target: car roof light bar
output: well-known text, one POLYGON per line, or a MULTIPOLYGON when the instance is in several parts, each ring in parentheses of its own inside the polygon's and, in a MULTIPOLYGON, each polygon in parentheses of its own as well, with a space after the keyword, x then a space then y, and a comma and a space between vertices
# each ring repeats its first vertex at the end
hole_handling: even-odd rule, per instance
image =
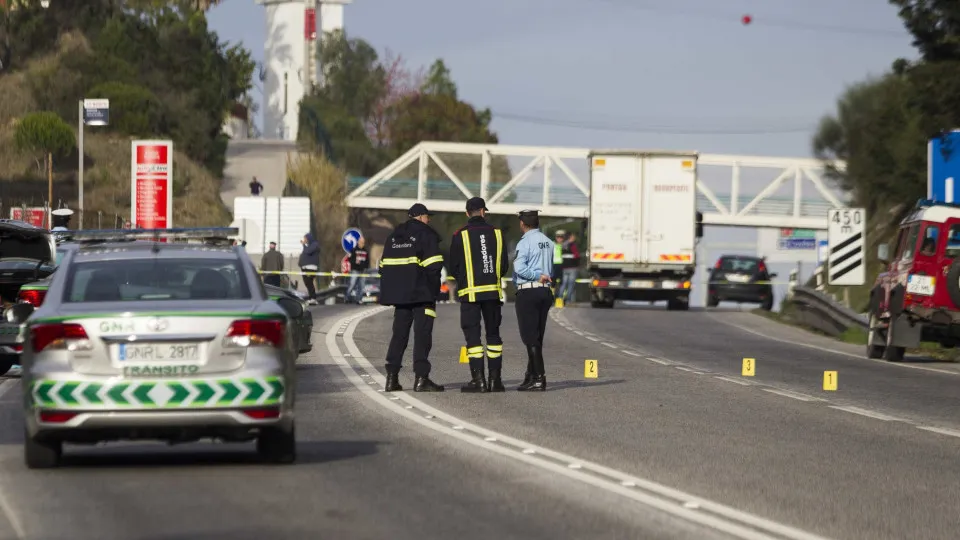
POLYGON ((88 230, 70 231, 69 236, 73 242, 88 243, 119 242, 140 240, 151 241, 167 240, 174 241, 186 241, 195 240, 207 243, 232 242, 234 237, 239 236, 239 229, 235 227, 205 227, 201 228, 140 229, 88 230))

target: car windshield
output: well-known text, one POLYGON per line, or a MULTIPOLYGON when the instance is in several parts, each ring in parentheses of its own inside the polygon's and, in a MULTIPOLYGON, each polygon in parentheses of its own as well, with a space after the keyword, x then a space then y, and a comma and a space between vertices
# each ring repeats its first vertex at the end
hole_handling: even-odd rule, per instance
POLYGON ((67 280, 64 302, 75 302, 161 301, 166 300, 223 300, 251 298, 251 293, 240 269, 240 261, 233 259, 151 259, 118 260, 82 262, 69 265, 70 274, 67 280))
POLYGON ((756 272, 758 265, 758 261, 755 259, 733 258, 722 258, 719 270, 727 272, 748 273, 752 273, 756 272))

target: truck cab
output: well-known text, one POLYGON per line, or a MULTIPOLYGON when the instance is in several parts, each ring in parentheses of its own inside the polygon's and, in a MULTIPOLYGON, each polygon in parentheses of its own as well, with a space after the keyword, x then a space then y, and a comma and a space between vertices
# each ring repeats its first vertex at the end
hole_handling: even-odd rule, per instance
POLYGON ((921 200, 913 211, 901 222, 896 241, 892 246, 885 244, 878 247, 878 258, 887 265, 885 271, 879 274, 871 293, 868 311, 870 319, 867 352, 868 358, 881 358, 891 361, 901 361, 907 348, 917 348, 921 341, 935 341, 946 347, 955 347, 960 340, 960 232, 960 205, 921 200))

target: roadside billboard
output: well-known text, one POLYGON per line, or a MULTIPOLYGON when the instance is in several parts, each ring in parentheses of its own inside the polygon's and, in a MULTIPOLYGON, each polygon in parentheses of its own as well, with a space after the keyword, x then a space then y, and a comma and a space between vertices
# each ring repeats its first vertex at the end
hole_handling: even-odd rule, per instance
POLYGON ((150 140, 132 141, 131 168, 131 220, 135 228, 171 228, 173 208, 172 185, 173 154, 172 141, 150 140))

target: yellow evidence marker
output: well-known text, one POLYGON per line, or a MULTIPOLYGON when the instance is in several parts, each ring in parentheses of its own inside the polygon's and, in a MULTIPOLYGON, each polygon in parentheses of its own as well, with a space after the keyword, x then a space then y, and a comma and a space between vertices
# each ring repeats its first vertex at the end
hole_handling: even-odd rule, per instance
POLYGON ((467 349, 464 345, 464 347, 461 347, 459 358, 459 363, 464 364, 469 364, 469 359, 467 355, 467 349))
POLYGON ((598 378, 598 360, 585 360, 584 375, 585 378, 598 378))
POLYGON ((742 376, 747 376, 751 377, 755 376, 755 358, 742 358, 742 376))
POLYGON ((564 302, 562 298, 559 297, 555 299, 555 308, 563 308, 564 306, 564 302))
POLYGON ((838 387, 838 377, 836 371, 824 371, 823 390, 828 391, 836 391, 838 387))

